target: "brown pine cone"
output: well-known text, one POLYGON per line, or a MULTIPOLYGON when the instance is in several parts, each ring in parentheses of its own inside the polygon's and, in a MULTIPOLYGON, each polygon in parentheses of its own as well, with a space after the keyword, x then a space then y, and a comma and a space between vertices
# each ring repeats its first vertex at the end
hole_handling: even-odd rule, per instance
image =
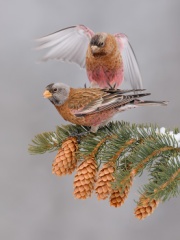
POLYGON ((150 200, 151 199, 144 197, 146 196, 141 196, 138 204, 136 208, 135 209, 134 213, 136 217, 140 220, 144 219, 145 218, 149 215, 152 214, 156 207, 158 206, 159 202, 160 201, 154 200, 156 199, 150 200))
POLYGON ((104 164, 100 171, 99 171, 97 180, 96 184, 95 189, 97 196, 98 200, 102 200, 106 199, 111 192, 112 192, 111 183, 112 182, 114 181, 114 177, 113 174, 115 170, 114 165, 113 163, 107 163, 105 164, 104 164))
POLYGON ((94 186, 96 179, 97 165, 95 160, 92 156, 81 163, 77 169, 77 172, 74 179, 74 194, 75 198, 81 199, 85 199, 91 196, 92 193, 94 189, 94 186))
POLYGON ((75 137, 70 137, 63 142, 61 147, 58 152, 52 165, 52 173, 59 176, 70 174, 74 171, 77 165, 77 160, 75 154, 78 149, 78 145, 77 140, 75 137))
POLYGON ((112 190, 112 193, 111 193, 109 201, 110 201, 110 205, 116 207, 120 207, 123 203, 124 205, 124 202, 128 195, 130 190, 130 188, 132 185, 132 179, 127 186, 126 185, 123 191, 122 191, 121 187, 120 189, 112 190))

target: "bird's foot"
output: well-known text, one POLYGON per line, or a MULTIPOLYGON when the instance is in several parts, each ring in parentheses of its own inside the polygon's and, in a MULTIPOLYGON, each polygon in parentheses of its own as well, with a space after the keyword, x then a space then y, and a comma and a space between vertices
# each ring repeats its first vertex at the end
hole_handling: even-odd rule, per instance
POLYGON ((80 133, 74 132, 73 131, 70 135, 70 137, 75 137, 77 140, 78 144, 80 144, 82 138, 88 134, 90 133, 90 127, 86 127, 87 129, 88 130, 80 133))
POLYGON ((116 83, 113 84, 115 85, 111 85, 108 81, 107 85, 108 84, 110 88, 108 89, 113 90, 117 89, 116 88, 116 83))

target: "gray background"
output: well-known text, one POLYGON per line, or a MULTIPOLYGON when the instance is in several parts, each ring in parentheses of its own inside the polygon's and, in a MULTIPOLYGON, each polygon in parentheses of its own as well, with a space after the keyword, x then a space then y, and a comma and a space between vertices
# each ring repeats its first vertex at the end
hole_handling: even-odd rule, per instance
POLYGON ((91 28, 96 32, 105 31, 111 33, 122 32, 128 35, 131 43, 136 53, 141 69, 145 88, 152 93, 151 99, 158 100, 170 100, 169 106, 165 108, 145 108, 137 109, 118 115, 117 119, 138 123, 156 123, 160 126, 171 128, 176 126, 180 127, 179 117, 180 85, 179 71, 180 67, 180 0, 174 0, 126 0, 106 1, 80 0, 76 1, 48 0, 1 0, 0 15, 0 29, 1 33, 0 48, 0 92, 1 118, 0 131, 1 147, 0 186, 1 190, 0 219, 0 239, 36 240, 41 239, 45 240, 52 239, 72 240, 93 239, 136 239, 140 240, 161 239, 180 239, 179 220, 180 207, 179 198, 175 198, 159 206, 152 216, 143 221, 138 221, 133 215, 133 210, 135 206, 133 199, 138 199, 137 188, 148 180, 144 177, 137 178, 132 189, 128 199, 122 207, 117 209, 110 207, 108 201, 98 201, 94 196, 86 201, 74 200, 73 195, 73 176, 58 178, 51 174, 51 163, 56 153, 32 156, 28 154, 27 147, 34 135, 41 132, 54 130, 56 125, 64 123, 52 105, 42 97, 42 92, 47 84, 60 81, 67 83, 77 88, 88 82, 85 72, 75 65, 53 61, 47 63, 37 64, 36 62, 43 54, 34 50, 35 44, 34 39, 65 27, 81 23, 91 28))

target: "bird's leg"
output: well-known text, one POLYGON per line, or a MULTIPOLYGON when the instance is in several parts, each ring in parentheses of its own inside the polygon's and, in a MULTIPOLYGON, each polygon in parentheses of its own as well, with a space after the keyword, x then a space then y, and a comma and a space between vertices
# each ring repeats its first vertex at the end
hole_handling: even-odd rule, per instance
POLYGON ((86 127, 87 129, 88 130, 80 133, 71 133, 70 137, 71 136, 72 137, 76 137, 79 144, 81 141, 81 139, 82 137, 87 135, 88 134, 92 133, 96 133, 99 128, 99 125, 96 126, 86 127))
POLYGON ((117 89, 116 88, 116 83, 113 84, 115 85, 111 85, 108 81, 107 84, 108 84, 110 88, 108 89, 113 90, 117 89))
MULTIPOLYGON (((90 86, 89 88, 85 82, 84 87, 85 89, 90 88, 90 86)), ((92 87, 92 86, 91 85, 91 87, 92 87)))
POLYGON ((96 133, 99 128, 99 125, 95 126, 91 126, 90 132, 95 133, 96 133))
POLYGON ((116 83, 114 83, 113 89, 116 89, 116 83))
POLYGON ((112 85, 108 82, 106 83, 108 84, 110 88, 108 89, 113 89, 112 85))

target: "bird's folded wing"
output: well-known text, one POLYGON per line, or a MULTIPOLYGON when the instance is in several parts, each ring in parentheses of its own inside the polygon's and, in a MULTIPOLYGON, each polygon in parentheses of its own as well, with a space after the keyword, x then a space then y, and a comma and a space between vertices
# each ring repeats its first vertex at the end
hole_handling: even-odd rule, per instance
POLYGON ((87 49, 91 38, 94 34, 93 31, 83 25, 76 25, 78 26, 74 26, 63 29, 51 34, 41 38, 37 39, 38 44, 40 45, 36 48, 39 49, 51 48, 48 53, 44 56, 42 60, 46 61, 50 59, 56 59, 64 61, 72 62, 76 63, 81 66, 80 67, 84 68, 85 66, 85 58, 87 49))
POLYGON ((142 79, 138 64, 136 57, 132 48, 127 38, 124 34, 119 33, 114 35, 119 45, 119 48, 122 55, 124 67, 124 72, 125 80, 129 81, 133 89, 143 88, 142 87, 142 79))
POLYGON ((92 88, 88 88, 86 89, 76 89, 76 91, 70 92, 70 94, 68 102, 68 108, 75 113, 81 111, 81 109, 85 109, 83 108, 90 106, 88 107, 92 109, 96 106, 93 106, 95 101, 97 105, 101 103, 102 100, 101 99, 104 93, 104 92, 97 88, 93 89, 92 88))
POLYGON ((105 92, 102 90, 97 90, 96 94, 93 91, 92 93, 90 89, 86 89, 89 91, 83 91, 81 95, 81 98, 79 93, 74 94, 69 102, 69 108, 71 109, 72 113, 79 117, 87 114, 91 114, 118 107, 118 108, 130 102, 139 97, 145 96, 150 94, 139 94, 125 95, 117 93, 111 93, 105 92))

